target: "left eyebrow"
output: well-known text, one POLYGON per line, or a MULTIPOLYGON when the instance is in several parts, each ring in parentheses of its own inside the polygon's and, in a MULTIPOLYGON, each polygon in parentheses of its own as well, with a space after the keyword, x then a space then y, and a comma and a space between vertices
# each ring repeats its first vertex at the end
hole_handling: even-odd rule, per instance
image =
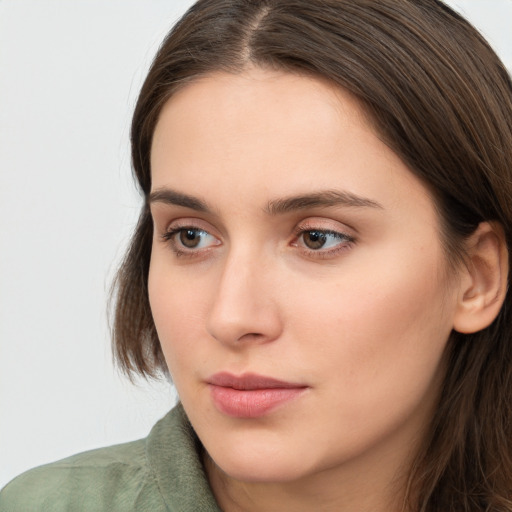
POLYGON ((310 208, 321 207, 343 206, 350 207, 366 207, 380 209, 384 209, 382 205, 374 200, 359 196, 346 191, 327 190, 308 194, 300 195, 283 198, 270 201, 265 208, 265 212, 271 215, 277 215, 310 208))

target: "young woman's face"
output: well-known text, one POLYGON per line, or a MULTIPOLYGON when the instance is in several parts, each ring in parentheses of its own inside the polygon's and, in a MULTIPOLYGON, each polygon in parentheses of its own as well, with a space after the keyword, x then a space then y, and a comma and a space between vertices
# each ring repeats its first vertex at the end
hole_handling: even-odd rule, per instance
POLYGON ((457 295, 457 283, 448 279, 434 204, 425 187, 376 135, 350 95, 314 78, 254 69, 238 75, 214 74, 182 88, 166 103, 155 131, 151 155, 152 175, 151 209, 155 227, 148 287, 152 312, 165 357, 178 393, 192 424, 213 461, 230 477, 251 482, 288 482, 329 471, 365 469, 367 479, 383 464, 395 469, 410 457, 434 409, 443 373, 442 355, 451 330, 457 295))

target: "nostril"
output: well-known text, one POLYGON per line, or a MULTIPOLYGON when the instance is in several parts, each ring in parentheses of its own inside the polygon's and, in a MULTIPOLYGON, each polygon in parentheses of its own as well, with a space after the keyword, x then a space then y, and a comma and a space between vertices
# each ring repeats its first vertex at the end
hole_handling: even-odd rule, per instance
POLYGON ((239 338, 239 341, 243 341, 245 339, 249 339, 247 340, 253 339, 264 338, 264 335, 261 333, 247 333, 239 338))

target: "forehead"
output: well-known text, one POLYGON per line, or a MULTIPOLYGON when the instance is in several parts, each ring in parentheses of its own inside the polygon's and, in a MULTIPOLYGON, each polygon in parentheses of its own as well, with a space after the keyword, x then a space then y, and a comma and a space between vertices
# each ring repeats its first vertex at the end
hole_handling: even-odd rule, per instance
POLYGON ((154 149, 163 128, 169 130, 179 127, 181 131, 186 130, 197 140, 199 136, 219 139, 229 132, 233 144, 243 137, 258 136, 271 133, 279 133, 281 139, 287 134, 311 138, 306 127, 321 123, 338 125, 342 118, 345 122, 355 118, 363 118, 361 110, 354 99, 346 92, 321 79, 278 71, 270 71, 257 68, 251 68, 239 74, 214 73, 201 77, 193 82, 179 88, 164 106, 155 129, 153 144, 154 149), (282 121, 286 122, 286 132, 282 130, 282 121), (345 109, 345 115, 338 114, 345 109))
POLYGON ((206 76, 180 89, 164 106, 155 130, 151 155, 152 189, 168 187, 203 197, 214 194, 216 199, 232 199, 233 195, 266 201, 273 196, 287 196, 315 189, 342 188, 352 193, 369 197, 375 195, 390 203, 395 202, 400 194, 409 188, 415 189, 423 201, 430 202, 427 191, 398 157, 377 136, 358 102, 347 92, 325 81, 313 77, 258 69, 251 69, 239 74, 216 73, 206 76))

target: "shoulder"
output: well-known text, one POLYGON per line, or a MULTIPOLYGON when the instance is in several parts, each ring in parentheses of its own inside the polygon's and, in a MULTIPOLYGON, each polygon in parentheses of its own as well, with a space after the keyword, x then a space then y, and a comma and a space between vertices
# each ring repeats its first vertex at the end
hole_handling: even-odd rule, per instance
POLYGON ((9 483, 0 493, 0 508, 2 512, 77 511, 97 511, 164 510, 158 506, 158 492, 148 464, 145 452, 145 440, 133 442, 81 453, 54 463, 33 469, 19 476, 9 483), (145 503, 143 507, 136 506, 141 499, 145 503))
POLYGON ((193 512, 221 512, 211 491, 202 463, 202 447, 182 407, 179 403, 153 427, 148 437, 142 440, 83 453, 29 471, 16 478, 0 492, 0 512, 161 512, 168 511, 193 512))

